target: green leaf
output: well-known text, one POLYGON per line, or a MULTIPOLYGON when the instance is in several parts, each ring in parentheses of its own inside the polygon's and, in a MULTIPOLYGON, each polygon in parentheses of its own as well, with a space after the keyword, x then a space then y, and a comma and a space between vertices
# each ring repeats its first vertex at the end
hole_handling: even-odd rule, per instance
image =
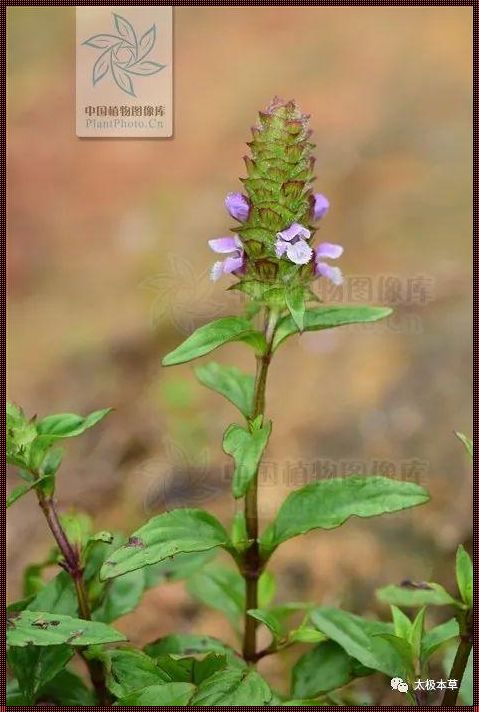
POLYGON ((310 699, 322 694, 339 688, 347 684, 356 677, 354 661, 339 644, 333 641, 329 641, 319 644, 300 658, 294 666, 292 672, 292 695, 296 697, 310 699))
POLYGON ((187 655, 202 654, 212 652, 222 654, 241 664, 244 664, 238 653, 232 648, 218 639, 209 636, 197 634, 172 634, 156 641, 145 646, 144 650, 150 657, 155 658, 169 654, 174 655, 187 655))
POLYGON ((410 630, 409 640, 414 658, 414 660, 419 660, 421 652, 423 635, 424 633, 424 626, 426 607, 422 607, 417 614, 412 624, 411 631, 410 630))
POLYGON ((263 352, 265 347, 264 336, 253 328, 250 321, 241 317, 224 317, 209 323, 199 328, 178 347, 167 355, 162 362, 163 366, 171 366, 187 362, 200 357, 227 343, 235 341, 242 341, 248 343, 259 352, 263 352))
POLYGON ((164 684, 166 682, 171 682, 171 675, 163 671, 155 660, 139 650, 125 648, 97 652, 93 650, 89 656, 100 660, 106 671, 106 680, 108 689, 118 698, 122 698, 137 690, 154 685, 164 684))
POLYGON ((91 651, 87 656, 95 658, 102 663, 107 673, 107 687, 117 697, 122 699, 144 688, 172 683, 187 683, 197 685, 227 665, 227 658, 222 655, 210 654, 200 661, 192 657, 179 659, 165 655, 154 659, 142 652, 134 649, 124 649, 91 651))
POLYGON ((74 618, 65 615, 25 610, 13 616, 8 620, 7 637, 7 646, 22 647, 27 645, 44 646, 68 644, 74 646, 88 646, 125 640, 125 636, 112 628, 102 623, 93 622, 74 618))
POLYGON ((187 589, 190 595, 205 605, 220 611, 226 616, 235 629, 243 614, 245 602, 245 587, 244 580, 237 571, 220 566, 211 566, 197 573, 187 581, 187 589))
POLYGON ((11 647, 7 654, 7 661, 10 668, 17 678, 21 691, 29 704, 35 702, 41 689, 45 685, 63 669, 74 654, 74 650, 66 645, 59 645, 48 647, 36 647, 31 645, 27 647, 11 647))
POLYGON ((186 579, 195 573, 200 570, 214 558, 217 552, 213 550, 188 553, 182 553, 175 555, 173 559, 167 559, 144 569, 146 589, 148 589, 164 582, 171 582, 186 579))
POLYGON ((194 691, 194 686, 188 683, 166 683, 166 684, 147 687, 141 690, 136 691, 116 702, 114 706, 149 706, 153 707, 162 706, 189 706, 189 701, 194 691))
POLYGON ((6 706, 25 706, 29 704, 29 702, 24 696, 21 692, 18 682, 15 678, 10 678, 12 679, 7 680, 6 687, 6 695, 5 699, 6 703, 6 706))
MULTIPOLYGON (((334 305, 332 306, 322 306, 311 309, 307 309, 304 314, 304 330, 309 331, 320 330, 349 324, 374 322, 389 316, 393 311, 389 308, 383 307, 334 305)), ((288 337, 299 332, 298 326, 292 316, 286 316, 281 319, 277 327, 273 343, 273 350, 277 349, 280 344, 288 337)))
POLYGON ((461 441, 464 445, 467 451, 471 458, 472 460, 473 456, 473 441, 464 434, 460 432, 455 432, 456 435, 461 441))
POLYGON ((65 571, 62 571, 44 586, 27 606, 27 610, 32 611, 49 611, 50 613, 61 614, 74 617, 78 617, 78 602, 73 581, 65 571))
POLYGON ((304 319, 306 306, 305 303, 304 287, 291 287, 285 290, 285 294, 286 304, 293 320, 296 328, 300 332, 302 332, 304 328, 304 319))
POLYGON ((75 547, 81 550, 88 544, 92 531, 92 521, 90 516, 83 512, 72 511, 61 514, 60 519, 69 540, 75 547))
POLYGON ((429 497, 425 489, 414 483, 398 481, 382 477, 353 477, 339 478, 314 482, 290 494, 282 505, 274 522, 268 526, 261 538, 261 549, 265 555, 271 554, 278 545, 287 540, 316 528, 331 529, 339 526, 352 516, 369 517, 389 512, 394 512, 426 502, 429 497))
POLYGON ((6 610, 7 614, 13 614, 17 613, 26 609, 30 602, 34 599, 34 594, 27 597, 16 601, 14 601, 6 606, 6 610))
POLYGON ((424 663, 428 661, 435 651, 445 643, 458 637, 460 632, 458 623, 456 619, 452 618, 444 623, 435 627, 424 634, 422 641, 421 654, 421 659, 424 663))
POLYGON ((14 488, 9 494, 6 499, 6 507, 8 508, 31 490, 44 485, 46 481, 50 481, 53 479, 49 476, 44 476, 32 481, 27 483, 21 484, 14 488))
POLYGON ((205 386, 222 395, 237 407, 242 414, 247 418, 251 417, 253 411, 254 377, 251 375, 242 373, 238 368, 223 366, 214 362, 195 368, 195 373, 199 381, 205 386))
POLYGON ((373 636, 374 640, 373 642, 380 640, 388 644, 390 651, 394 651, 397 656, 397 659, 402 661, 402 669, 404 673, 403 677, 410 682, 414 676, 415 664, 414 666, 415 660, 414 651, 411 643, 391 633, 380 633, 373 636))
POLYGON ((395 636, 408 640, 409 640, 411 635, 412 623, 408 616, 405 615, 400 609, 393 605, 391 605, 391 610, 393 619, 395 636))
POLYGON ((276 593, 276 580, 274 575, 270 570, 265 570, 261 575, 258 581, 258 605, 262 608, 269 606, 275 597, 276 593))
POLYGON ((51 492, 53 492, 54 477, 60 466, 63 456, 63 448, 57 448, 51 449, 54 440, 47 436, 39 435, 33 442, 30 449, 28 461, 28 467, 30 471, 42 476, 50 476, 52 483, 51 492))
POLYGON ((49 441, 81 435, 84 432, 98 423, 108 415, 114 409, 110 408, 100 410, 96 411, 84 417, 71 413, 65 413, 47 416, 37 422, 37 431, 39 436, 45 436, 49 441))
POLYGON ((456 557, 456 578, 459 591, 462 599, 468 608, 473 608, 473 566, 471 558, 462 545, 460 545, 457 550, 456 557))
POLYGON ((210 514, 202 510, 185 508, 171 511, 154 517, 130 537, 127 543, 114 552, 102 567, 100 576, 103 580, 115 577, 159 562, 180 553, 187 553, 205 551, 218 547, 231 550, 231 543, 227 533, 217 519, 210 514))
POLYGON ((311 612, 310 616, 313 623, 318 629, 341 646, 351 657, 356 659, 365 667, 382 672, 391 677, 399 676, 408 679, 410 672, 409 666, 405 665, 402 656, 391 643, 380 636, 392 635, 392 626, 383 622, 368 620, 347 612, 331 608, 318 608, 311 612))
POLYGON ((272 634, 274 641, 280 641, 286 638, 285 633, 281 622, 273 612, 262 609, 249 609, 247 614, 251 617, 264 624, 272 634))
POLYGON ((61 448, 55 448, 47 451, 44 456, 40 465, 40 475, 47 477, 54 477, 58 470, 62 461, 64 450, 61 448))
MULTIPOLYGON (((151 588, 165 582, 180 580, 188 577, 197 570, 201 568, 214 557, 215 551, 209 551, 177 554, 173 559, 169 558, 158 563, 148 566, 141 570, 143 574, 144 590, 151 588)), ((110 543, 111 534, 107 532, 101 532, 90 538, 84 554, 85 560, 85 579, 89 584, 90 588, 95 588, 95 597, 101 602, 108 593, 108 583, 104 592, 105 583, 99 581, 98 577, 101 567, 108 556, 126 542, 126 537, 117 534, 113 535, 113 539, 110 543)), ((124 588, 114 588, 112 595, 116 598, 118 593, 124 588)))
POLYGON ((385 603, 405 607, 421 607, 425 605, 434 605, 438 606, 447 605, 458 605, 458 603, 441 585, 431 582, 422 582, 419 584, 404 584, 400 586, 394 585, 390 585, 379 589, 376 593, 379 600, 385 603))
POLYGON ((97 702, 93 692, 88 688, 80 677, 67 669, 65 669, 60 672, 45 686, 41 689, 39 698, 51 701, 61 706, 96 706, 97 702))
POLYGON ((259 465, 271 433, 271 422, 267 421, 262 427, 256 427, 251 432, 242 427, 235 424, 229 426, 224 435, 223 446, 225 453, 232 456, 235 462, 235 470, 233 478, 233 494, 236 499, 244 496, 257 473, 259 465))
MULTIPOLYGON (((8 661, 18 680, 25 697, 32 701, 36 700, 43 691, 43 686, 64 667, 73 654, 73 649, 67 645, 37 646, 29 645, 25 647, 11 647, 8 653, 8 661)), ((36 596, 28 602, 24 609, 31 612, 47 610, 51 614, 62 614, 76 617, 78 613, 78 603, 72 579, 66 572, 62 571, 40 590, 36 596)), ((12 622, 12 627, 16 625, 17 620, 14 615, 12 622)), ((36 616, 44 617, 42 613, 37 613, 36 616)))
POLYGON ((137 570, 115 579, 108 581, 105 587, 100 603, 93 612, 92 616, 93 620, 110 623, 134 610, 140 602, 146 587, 145 576, 144 570, 137 570))
POLYGON ((177 682, 189 682, 196 685, 201 683, 208 677, 220 670, 224 669, 227 664, 227 660, 225 656, 212 653, 201 660, 191 657, 178 659, 172 656, 164 656, 157 659, 156 662, 162 673, 168 681, 177 682))
POLYGON ((226 669, 218 672, 208 678, 200 685, 191 699, 190 706, 264 706, 271 700, 272 693, 266 682, 253 670, 226 669))
POLYGON ((7 401, 6 416, 6 458, 8 463, 15 466, 28 469, 31 446, 37 436, 37 430, 34 421, 27 421, 22 409, 7 401))
POLYGON ((322 642, 326 640, 326 636, 316 629, 306 625, 302 625, 296 629, 291 631, 288 635, 288 642, 315 644, 322 642))
MULTIPOLYGON (((190 595, 205 605, 220 611, 226 616, 234 628, 237 629, 238 623, 244 614, 245 606, 245 585, 243 577, 235 570, 217 565, 207 567, 193 575, 187 582, 187 589, 190 595)), ((274 596, 276 588, 274 579, 270 572, 263 572, 258 582, 258 601, 261 606, 268 606, 274 596)))

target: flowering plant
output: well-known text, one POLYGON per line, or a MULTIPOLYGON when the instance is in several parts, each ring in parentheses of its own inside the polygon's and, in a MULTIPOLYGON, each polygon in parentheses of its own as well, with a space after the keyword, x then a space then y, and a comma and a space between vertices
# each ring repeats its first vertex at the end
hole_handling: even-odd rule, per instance
MULTIPOLYGON (((250 299, 245 315, 223 317, 200 327, 162 360, 167 367, 199 359, 229 342, 241 341, 256 358, 256 375, 245 374, 236 368, 210 363, 195 370, 201 383, 233 402, 242 420, 226 427, 222 447, 233 462, 232 495, 240 506, 229 528, 201 508, 179 508, 156 515, 129 536, 108 532, 94 532, 89 517, 58 514, 55 498, 56 477, 64 454, 57 443, 80 435, 110 413, 109 408, 83 417, 69 413, 29 419, 18 406, 7 406, 7 458, 23 480, 9 495, 9 506, 30 491, 34 491, 56 544, 48 559, 26 572, 24 598, 10 605, 8 615, 9 705, 20 706, 44 702, 64 706, 340 706, 357 701, 344 686, 379 671, 410 705, 455 705, 472 647, 472 563, 463 547, 458 548, 456 573, 459 595, 452 595, 437 583, 408 583, 380 588, 378 598, 391 606, 392 622, 371 620, 340 609, 308 603, 274 603, 275 583, 267 566, 279 547, 286 541, 314 530, 328 530, 344 525, 350 517, 373 517, 425 504, 430 496, 421 485, 380 477, 347 477, 313 482, 288 495, 270 525, 261 526, 258 507, 258 470, 273 430, 266 408, 267 377, 273 358, 288 339, 303 332, 386 319, 392 310, 382 307, 319 304, 312 287, 317 278, 342 283, 341 270, 329 263, 343 254, 343 246, 314 240, 319 224, 329 210, 329 200, 313 190, 314 162, 307 118, 294 103, 275 100, 259 117, 250 146, 242 192, 228 193, 224 204, 235 222, 231 235, 210 239, 210 248, 221 257, 210 270, 213 281, 231 274, 234 288, 250 299), (185 579, 191 594, 227 615, 239 637, 238 651, 214 637, 174 632, 137 650, 110 624, 136 606, 146 590, 166 579, 185 579), (258 661, 296 645, 310 646, 294 664, 290 694, 278 694, 257 669, 258 661), (436 693, 416 682, 427 673, 431 658, 441 646, 456 641, 450 681, 436 693), (426 606, 451 606, 456 615, 433 629, 425 625, 426 606), (90 687, 69 667, 75 651, 82 658, 90 675, 90 687), (44 568, 57 564, 62 570, 47 583, 42 577, 44 568), (258 627, 267 628, 270 644, 258 646, 258 627), (230 567, 211 562, 221 550, 229 556, 230 567), (400 609, 420 608, 413 620, 400 609)), ((461 436, 471 453, 473 444, 461 436)))

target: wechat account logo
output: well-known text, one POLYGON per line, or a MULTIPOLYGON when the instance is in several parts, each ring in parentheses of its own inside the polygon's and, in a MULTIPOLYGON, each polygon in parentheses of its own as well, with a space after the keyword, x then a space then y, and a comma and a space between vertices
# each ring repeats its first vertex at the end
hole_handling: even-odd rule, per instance
POLYGON ((114 26, 117 34, 98 34, 94 35, 82 43, 83 44, 101 51, 94 64, 92 74, 92 82, 95 86, 99 81, 109 76, 122 91, 132 96, 136 96, 134 86, 134 78, 149 76, 159 73, 166 66, 147 59, 156 44, 156 28, 154 24, 139 37, 132 25, 126 18, 112 12, 114 26))
POLYGON ((409 688, 408 684, 401 678, 399 677, 396 677, 392 678, 390 683, 392 689, 402 693, 407 693, 409 688))

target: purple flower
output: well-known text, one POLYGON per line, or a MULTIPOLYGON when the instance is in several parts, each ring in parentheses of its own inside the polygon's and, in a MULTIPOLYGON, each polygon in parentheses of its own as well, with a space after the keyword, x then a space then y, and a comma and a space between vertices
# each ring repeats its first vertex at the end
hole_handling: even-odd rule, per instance
POLYGON ((246 197, 239 193, 232 192, 227 195, 225 199, 225 206, 231 216, 240 222, 245 222, 248 218, 250 210, 250 206, 246 197))
POLYGON ((318 221, 325 216, 329 209, 330 204, 327 198, 323 195, 319 193, 315 193, 313 197, 314 202, 313 209, 313 220, 318 221))
POLYGON ((210 274, 211 280, 216 281, 224 274, 234 273, 242 270, 244 266, 244 249, 241 240, 236 236, 230 236, 209 240, 208 244, 215 253, 231 255, 224 260, 215 262, 211 269, 210 274))
POLYGON ((343 276, 341 270, 337 267, 333 267, 323 261, 324 258, 329 259, 338 259, 342 254, 344 249, 341 245, 324 242, 319 245, 315 250, 315 274, 318 276, 322 276, 330 280, 336 285, 341 285, 343 282, 343 276))
POLYGON ((293 223, 289 228, 277 233, 276 238, 277 238, 275 246, 276 255, 279 259, 285 255, 292 262, 299 265, 307 264, 312 259, 313 251, 306 242, 311 236, 311 231, 298 223, 293 223))

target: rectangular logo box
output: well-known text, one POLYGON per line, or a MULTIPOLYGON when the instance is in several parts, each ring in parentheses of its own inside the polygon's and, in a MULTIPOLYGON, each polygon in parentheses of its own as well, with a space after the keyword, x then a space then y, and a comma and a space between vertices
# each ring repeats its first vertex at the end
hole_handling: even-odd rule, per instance
POLYGON ((76 6, 76 136, 95 138, 122 137, 152 138, 171 137, 173 133, 173 69, 172 65, 173 23, 172 6, 76 6))

